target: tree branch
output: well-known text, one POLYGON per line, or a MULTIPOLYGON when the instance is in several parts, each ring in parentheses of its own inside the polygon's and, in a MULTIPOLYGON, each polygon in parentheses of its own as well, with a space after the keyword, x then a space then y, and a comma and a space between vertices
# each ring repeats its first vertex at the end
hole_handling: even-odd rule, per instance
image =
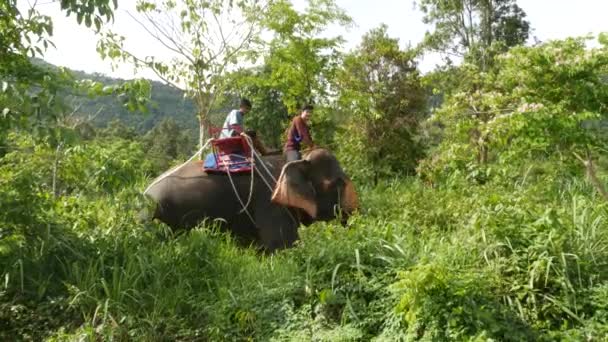
POLYGON ((121 50, 122 52, 130 57, 135 61, 146 66, 154 72, 160 79, 168 84, 173 87, 180 90, 184 91, 185 89, 181 86, 174 82, 170 80, 164 75, 157 70, 151 63, 147 62, 136 56, 132 53, 126 50, 122 49, 121 50))
POLYGON ((163 30, 160 27, 147 13, 144 13, 145 18, 150 22, 152 26, 164 36, 168 40, 175 46, 173 47, 168 44, 157 34, 153 32, 143 23, 135 17, 132 13, 127 11, 130 17, 140 25, 148 34, 154 38, 165 47, 170 50, 185 57, 189 61, 194 64, 194 61, 191 55, 190 51, 183 51, 187 49, 178 43, 163 30))

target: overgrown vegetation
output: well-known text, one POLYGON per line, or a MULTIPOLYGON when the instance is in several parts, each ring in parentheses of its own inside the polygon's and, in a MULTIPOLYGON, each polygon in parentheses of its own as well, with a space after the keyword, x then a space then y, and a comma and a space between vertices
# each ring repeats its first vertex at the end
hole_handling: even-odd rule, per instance
MULTIPOLYGON (((277 57, 260 69, 232 76, 236 86, 225 97, 254 93, 266 106, 281 105, 275 115, 282 116, 298 101, 319 95, 318 89, 338 91, 338 103, 323 103, 312 129, 337 149, 344 166, 355 178, 362 208, 346 229, 334 221, 301 228, 298 246, 266 257, 238 245, 208 222, 193 231, 177 235, 161 224, 144 219, 152 204, 140 194, 155 175, 187 158, 196 146, 196 134, 187 133, 169 118, 142 135, 135 127, 115 122, 101 129, 68 120, 69 105, 60 92, 75 88, 72 76, 48 69, 24 78, 7 63, 23 63, 21 71, 40 70, 14 49, 0 59, 0 73, 7 84, 0 94, 0 108, 10 121, 2 121, 0 147, 0 340, 255 340, 392 341, 397 340, 602 341, 608 336, 608 221, 605 123, 608 99, 608 40, 601 34, 595 48, 586 47, 586 39, 575 38, 507 49, 482 66, 475 58, 420 78, 411 51, 402 51, 382 27, 369 33, 360 47, 331 68, 335 82, 349 87, 307 88, 286 98, 268 82, 282 61, 277 57), (425 111, 429 85, 442 95, 438 110, 425 111), (56 76, 66 81, 37 94, 25 91, 47 86, 56 76), (245 85, 261 71, 264 75, 251 88, 245 85), (375 97, 364 95, 373 88, 375 97), (46 106, 36 106, 44 97, 46 106)), ((281 133, 270 115, 248 121, 280 143, 281 133)), ((136 97, 148 89, 142 84, 116 88, 136 97)), ((20 39, 2 32, 2 39, 20 39)), ((130 102, 144 105, 143 97, 130 102)), ((99 88, 95 82, 80 84, 99 88)))

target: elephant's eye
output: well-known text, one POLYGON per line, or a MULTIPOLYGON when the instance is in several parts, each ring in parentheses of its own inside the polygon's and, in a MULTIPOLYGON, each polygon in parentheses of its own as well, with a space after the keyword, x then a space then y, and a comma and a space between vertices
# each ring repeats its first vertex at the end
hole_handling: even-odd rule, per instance
POLYGON ((321 186, 324 191, 328 191, 331 187, 333 183, 333 181, 329 179, 323 179, 321 182, 321 186))

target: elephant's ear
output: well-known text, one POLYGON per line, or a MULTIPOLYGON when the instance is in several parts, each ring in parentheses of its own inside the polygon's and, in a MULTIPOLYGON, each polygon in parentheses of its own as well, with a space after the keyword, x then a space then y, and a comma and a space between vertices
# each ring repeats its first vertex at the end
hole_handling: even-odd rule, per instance
POLYGON ((317 206, 315 200, 315 191, 309 178, 309 174, 311 166, 309 161, 305 160, 299 160, 290 162, 284 165, 278 180, 271 199, 273 203, 291 207, 299 208, 305 211, 308 215, 314 219, 317 214, 317 206))
POLYGON ((341 206, 347 213, 351 213, 359 207, 357 195, 354 185, 349 178, 345 178, 344 181, 345 184, 341 199, 341 206))

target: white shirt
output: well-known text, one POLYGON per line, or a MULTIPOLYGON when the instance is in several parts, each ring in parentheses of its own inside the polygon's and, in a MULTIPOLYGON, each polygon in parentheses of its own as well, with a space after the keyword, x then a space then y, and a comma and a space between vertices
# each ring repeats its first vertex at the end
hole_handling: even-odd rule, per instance
POLYGON ((241 130, 243 130, 243 115, 241 111, 235 109, 230 112, 226 118, 224 123, 219 138, 225 138, 233 136, 235 130, 230 127, 233 125, 237 125, 241 127, 241 130))

